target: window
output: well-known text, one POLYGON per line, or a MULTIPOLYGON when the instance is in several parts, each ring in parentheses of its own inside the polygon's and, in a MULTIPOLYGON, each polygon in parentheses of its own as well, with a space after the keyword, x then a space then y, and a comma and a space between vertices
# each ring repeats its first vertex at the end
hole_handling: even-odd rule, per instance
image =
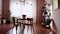
POLYGON ((25 0, 25 3, 21 2, 18 0, 10 0, 10 5, 11 17, 15 17, 22 18, 22 15, 26 15, 26 17, 31 18, 32 18, 36 21, 36 0, 25 0), (34 17, 35 18, 33 18, 33 17, 34 17))

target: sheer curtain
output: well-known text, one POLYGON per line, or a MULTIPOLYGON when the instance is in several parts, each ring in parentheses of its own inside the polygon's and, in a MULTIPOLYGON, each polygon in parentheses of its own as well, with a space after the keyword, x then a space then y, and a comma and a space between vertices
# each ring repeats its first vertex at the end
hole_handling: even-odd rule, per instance
POLYGON ((34 22, 36 22, 36 0, 25 0, 25 3, 23 3, 18 0, 10 0, 10 5, 11 17, 22 18, 22 15, 26 15, 26 18, 33 18, 34 22))

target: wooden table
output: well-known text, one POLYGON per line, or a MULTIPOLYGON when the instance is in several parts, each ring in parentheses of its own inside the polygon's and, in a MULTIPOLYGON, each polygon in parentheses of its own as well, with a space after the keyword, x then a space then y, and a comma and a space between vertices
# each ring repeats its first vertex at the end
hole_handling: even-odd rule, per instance
POLYGON ((27 18, 27 19, 17 19, 17 23, 20 23, 20 24, 31 25, 33 24, 33 18, 27 18), (18 22, 18 20, 22 20, 22 23, 21 22, 18 22), (28 21, 28 23, 23 22, 26 20, 28 21), (29 22, 30 22, 30 23, 29 22))

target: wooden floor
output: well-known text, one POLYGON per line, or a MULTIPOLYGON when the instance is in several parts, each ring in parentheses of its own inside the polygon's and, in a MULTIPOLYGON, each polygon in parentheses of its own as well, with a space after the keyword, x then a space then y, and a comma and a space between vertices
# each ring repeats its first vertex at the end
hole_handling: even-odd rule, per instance
POLYGON ((20 25, 22 26, 18 25, 17 30, 15 25, 14 27, 13 24, 3 24, 1 25, 0 26, 0 34, 56 34, 56 33, 47 28, 42 28, 41 25, 37 24, 32 25, 34 26, 28 25, 30 26, 24 25, 26 26, 20 25))

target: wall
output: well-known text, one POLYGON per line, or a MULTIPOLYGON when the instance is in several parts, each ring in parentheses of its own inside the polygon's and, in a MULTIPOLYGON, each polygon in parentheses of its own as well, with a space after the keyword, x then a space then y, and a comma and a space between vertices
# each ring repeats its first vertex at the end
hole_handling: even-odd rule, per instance
POLYGON ((57 9, 53 11, 52 14, 54 16, 52 16, 55 22, 57 30, 57 34, 60 34, 60 9, 57 9))
POLYGON ((53 9, 57 9, 58 7, 58 0, 53 0, 53 9))
MULTIPOLYGON (((2 0, 0 0, 0 18, 1 20, 2 10, 2 0)), ((0 23, 1 25, 1 21, 0 19, 0 23)))
POLYGON ((34 18, 34 23, 36 23, 36 12, 37 8, 36 10, 37 3, 36 5, 36 0, 33 0, 32 10, 33 12, 33 18, 34 16, 33 20, 34 18))
POLYGON ((0 0, 0 16, 1 18, 2 10, 2 0, 0 0))
POLYGON ((58 8, 60 8, 60 0, 58 0, 58 8))
POLYGON ((0 12, 2 8, 2 0, 0 0, 0 12))

